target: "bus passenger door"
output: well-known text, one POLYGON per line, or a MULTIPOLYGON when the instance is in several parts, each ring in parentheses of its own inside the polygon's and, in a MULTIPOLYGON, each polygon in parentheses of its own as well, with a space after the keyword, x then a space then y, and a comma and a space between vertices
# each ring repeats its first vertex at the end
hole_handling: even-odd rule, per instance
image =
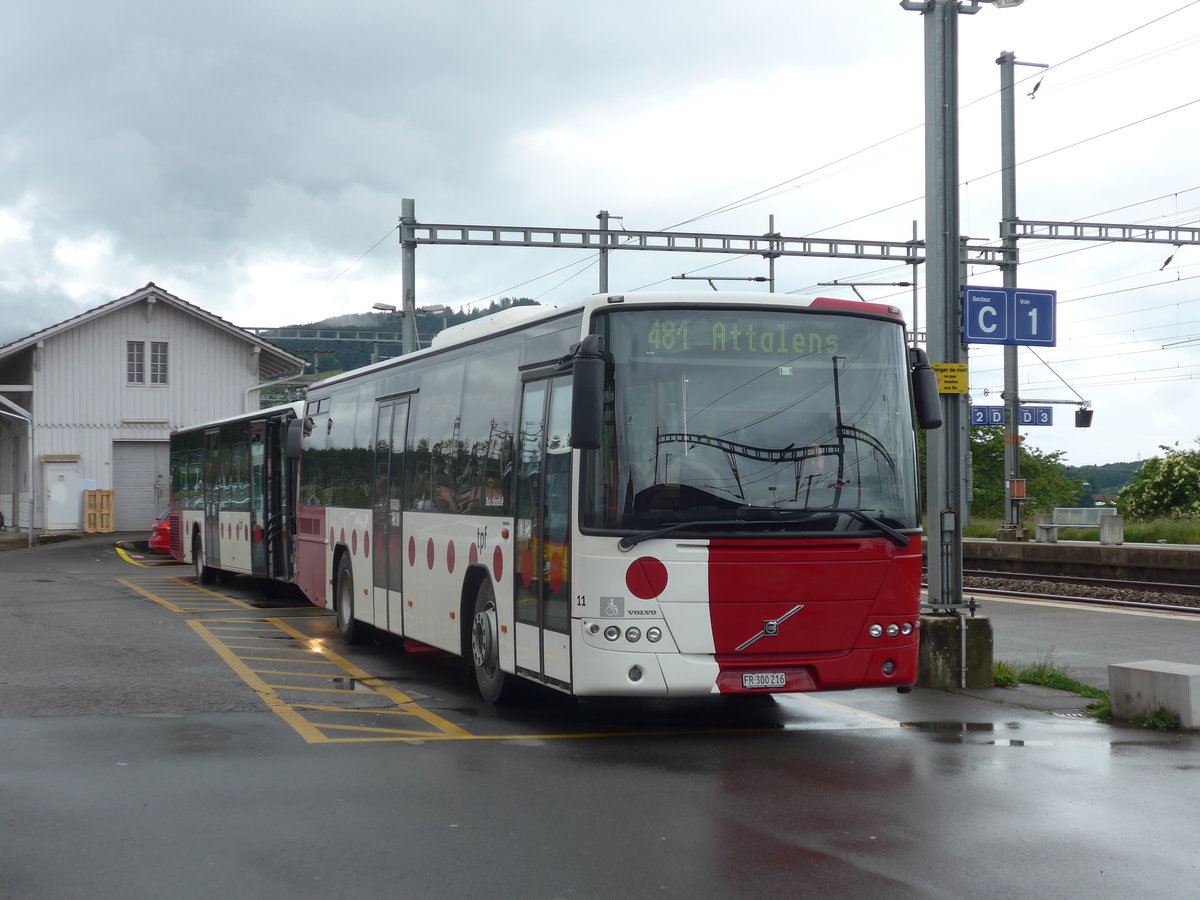
POLYGON ((203 508, 204 512, 204 562, 208 567, 219 568, 221 563, 220 516, 224 486, 224 476, 221 468, 220 449, 220 433, 218 428, 205 432, 205 468, 203 508))
POLYGON ((265 578, 268 574, 267 562, 266 527, 268 522, 267 509, 267 489, 265 443, 265 426, 256 422, 257 439, 253 439, 249 445, 250 457, 249 485, 250 535, 250 565, 252 574, 265 578))
POLYGON ((529 382, 525 385, 520 423, 517 483, 515 578, 516 661, 519 672, 563 688, 571 687, 570 622, 571 449, 569 440, 571 380, 569 376, 529 382))
POLYGON ((379 628, 398 634, 403 634, 401 566, 402 536, 402 485, 404 474, 404 456, 409 404, 406 398, 396 401, 386 401, 377 405, 372 519, 373 544, 372 551, 373 586, 372 623, 379 628))

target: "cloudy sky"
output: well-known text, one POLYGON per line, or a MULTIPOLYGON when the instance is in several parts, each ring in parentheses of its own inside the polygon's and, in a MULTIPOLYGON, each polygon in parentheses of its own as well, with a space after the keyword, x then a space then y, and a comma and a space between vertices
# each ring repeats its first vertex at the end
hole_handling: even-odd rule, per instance
MULTIPOLYGON (((592 227, 601 208, 618 217, 616 228, 765 233, 771 215, 783 235, 897 241, 923 235, 923 20, 894 0, 611 0, 603 5, 544 0, 413 2, 406 0, 252 0, 71 2, 40 0, 0 8, 0 345, 150 283, 245 327, 296 324, 399 302, 401 264, 396 229, 403 197, 414 198, 419 222, 592 227)), ((1019 7, 959 16, 962 232, 985 243, 997 239, 999 215, 999 53, 1050 66, 1017 68, 1018 214, 1025 219, 1189 226, 1200 220, 1200 82, 1195 78, 1200 0, 1030 0, 1019 7)), ((1096 416, 1090 431, 1072 428, 1073 406, 1055 406, 1055 426, 1028 429, 1028 444, 1079 465, 1146 458, 1164 444, 1193 448, 1200 433, 1195 397, 1200 371, 1200 246, 1026 241, 1022 241, 1021 285, 1058 290, 1058 347, 1020 353, 1023 399, 1091 400, 1096 416)), ((570 250, 419 247, 417 304, 465 307, 507 295, 565 304, 597 289, 595 260, 570 250)), ((611 259, 612 290, 696 288, 670 277, 684 273, 736 278, 767 274, 762 259, 625 251, 611 259)), ((912 272, 861 260, 781 260, 777 291, 854 296, 827 281, 908 282, 912 272)), ((998 404, 1003 372, 998 351, 971 349, 971 392, 976 404, 998 404)), ((861 294, 913 309, 910 289, 872 285, 861 294)), ((972 284, 999 284, 999 274, 982 265, 968 275, 972 284)))

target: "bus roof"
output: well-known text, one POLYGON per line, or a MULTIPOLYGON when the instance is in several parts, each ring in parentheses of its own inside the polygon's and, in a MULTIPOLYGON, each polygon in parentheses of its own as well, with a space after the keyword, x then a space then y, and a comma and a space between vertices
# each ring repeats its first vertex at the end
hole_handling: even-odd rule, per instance
POLYGON ((501 333, 518 330, 536 323, 579 312, 624 305, 739 306, 772 306, 836 310, 904 322, 901 310, 895 306, 856 300, 746 291, 657 291, 595 294, 565 306, 515 306, 447 328, 435 336, 429 347, 352 370, 335 374, 309 386, 309 390, 315 387, 333 384, 371 370, 393 367, 403 361, 425 356, 501 333))
POLYGON ((226 424, 281 416, 291 412, 294 417, 299 418, 303 416, 304 401, 296 401, 291 403, 252 411, 177 429, 174 433, 182 433, 206 429, 226 424))

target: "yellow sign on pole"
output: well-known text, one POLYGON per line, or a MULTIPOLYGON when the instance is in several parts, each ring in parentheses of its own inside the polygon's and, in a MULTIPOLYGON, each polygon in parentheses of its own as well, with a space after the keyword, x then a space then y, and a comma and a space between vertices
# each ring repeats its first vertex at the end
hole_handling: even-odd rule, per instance
POLYGON ((968 366, 964 363, 931 363, 931 367, 935 369, 939 394, 968 394, 968 366))

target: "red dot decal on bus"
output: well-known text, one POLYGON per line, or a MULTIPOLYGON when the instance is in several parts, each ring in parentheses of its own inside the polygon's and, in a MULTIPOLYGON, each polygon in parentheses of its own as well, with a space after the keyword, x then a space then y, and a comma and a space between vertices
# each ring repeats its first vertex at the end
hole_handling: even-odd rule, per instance
POLYGON ((415 540, 411 535, 408 544, 408 560, 410 567, 415 566, 416 552, 415 540))
POLYGON ((346 542, 344 528, 339 531, 339 539, 340 537, 339 543, 344 545, 346 542))
POLYGON ((478 548, 476 544, 472 543, 469 552, 469 563, 473 565, 478 562, 478 548))
POLYGON ((631 593, 642 599, 651 599, 659 596, 665 588, 668 580, 667 569, 661 561, 652 557, 642 557, 632 562, 626 571, 626 584, 631 593))
POLYGON ((561 553, 555 552, 551 555, 549 571, 551 592, 557 593, 561 590, 563 581, 563 559, 561 553))
POLYGON ((449 573, 453 573, 455 565, 455 548, 452 541, 448 543, 447 552, 447 568, 449 573))
POLYGON ((335 532, 331 526, 329 533, 329 540, 328 542, 330 547, 334 546, 336 542, 335 537, 335 532))
POLYGON ((365 558, 370 558, 371 552, 371 542, 368 530, 364 530, 363 541, 363 550, 365 558))
POLYGON ((433 541, 431 537, 427 542, 426 557, 427 565, 430 570, 433 570, 435 559, 435 549, 433 541))
POLYGON ((259 525, 255 525, 254 528, 253 539, 255 544, 261 544, 263 540, 263 528, 259 525))
POLYGON ((357 555, 358 549, 358 539, 357 530, 353 530, 352 533, 351 543, 352 555, 357 555))
POLYGON ((503 555, 500 547, 498 545, 493 552, 493 578, 497 583, 501 580, 503 572, 503 555))

